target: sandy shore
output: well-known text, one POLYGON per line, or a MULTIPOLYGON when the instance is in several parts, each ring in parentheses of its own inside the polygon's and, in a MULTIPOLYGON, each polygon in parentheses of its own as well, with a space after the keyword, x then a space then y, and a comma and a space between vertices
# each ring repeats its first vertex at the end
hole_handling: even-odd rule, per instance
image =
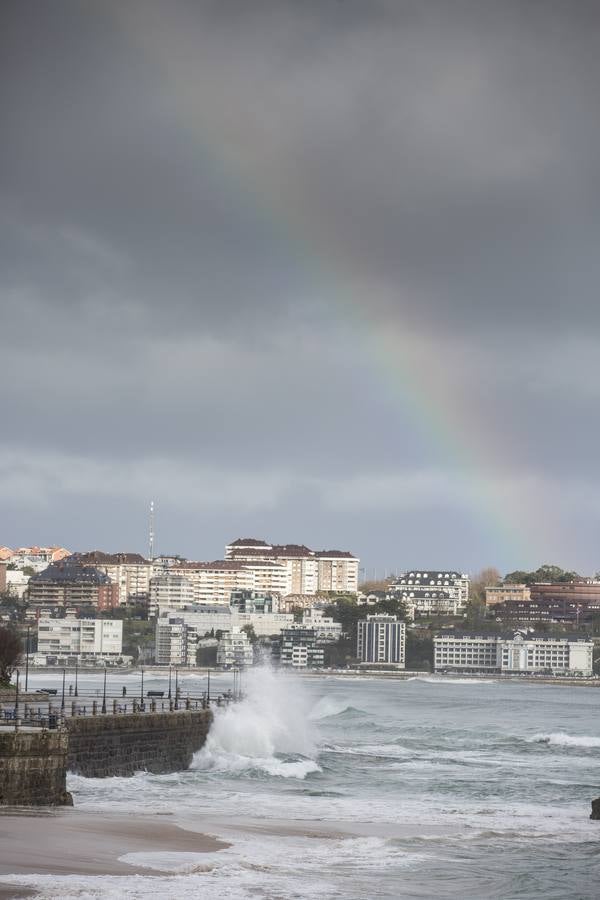
POLYGON ((8 810, 0 814, 0 898, 30 896, 32 892, 13 887, 2 881, 2 876, 11 874, 98 875, 118 875, 149 874, 148 870, 120 862, 118 858, 128 853, 165 851, 186 852, 212 852, 225 848, 228 844, 208 835, 181 828, 159 815, 130 819, 124 816, 107 813, 91 813, 74 809, 22 811, 8 810))

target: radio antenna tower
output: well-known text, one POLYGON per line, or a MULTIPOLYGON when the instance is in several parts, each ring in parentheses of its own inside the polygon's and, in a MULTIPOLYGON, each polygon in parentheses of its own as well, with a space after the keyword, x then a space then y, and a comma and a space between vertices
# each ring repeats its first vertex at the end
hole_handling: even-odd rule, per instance
POLYGON ((153 499, 150 503, 149 530, 149 557, 152 561, 154 557, 154 540, 155 536, 154 529, 154 502, 153 499))

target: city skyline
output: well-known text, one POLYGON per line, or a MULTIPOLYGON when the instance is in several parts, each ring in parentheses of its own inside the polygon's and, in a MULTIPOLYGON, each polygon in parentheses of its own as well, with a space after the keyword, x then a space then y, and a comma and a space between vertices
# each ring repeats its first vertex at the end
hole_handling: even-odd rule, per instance
POLYGON ((593 4, 442 2, 273 2, 81 4, 67 1, 37 8, 7 2, 0 12, 2 112, 0 247, 0 358, 4 377, 0 450, 3 540, 23 544, 35 537, 75 547, 122 547, 145 552, 149 499, 157 501, 156 549, 215 558, 231 535, 270 534, 319 546, 350 546, 371 570, 431 561, 438 567, 529 569, 550 561, 584 572, 596 572, 600 506, 596 471, 599 307, 596 295, 598 230, 597 157, 598 8, 593 4))

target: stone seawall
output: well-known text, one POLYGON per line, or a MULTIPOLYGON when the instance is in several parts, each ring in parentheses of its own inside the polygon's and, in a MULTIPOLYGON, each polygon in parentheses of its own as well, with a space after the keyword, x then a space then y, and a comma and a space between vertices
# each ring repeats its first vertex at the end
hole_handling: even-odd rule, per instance
POLYGON ((57 731, 24 731, 0 733, 0 806, 43 806, 72 805, 72 799, 66 788, 66 767, 68 748, 68 734, 57 731))
POLYGON ((194 753, 204 745, 212 718, 209 709, 177 712, 129 714, 121 716, 103 715, 92 717, 79 717, 67 720, 68 746, 67 768, 74 773, 89 777, 128 776, 144 769, 154 774, 159 774, 185 770, 191 763, 194 753))

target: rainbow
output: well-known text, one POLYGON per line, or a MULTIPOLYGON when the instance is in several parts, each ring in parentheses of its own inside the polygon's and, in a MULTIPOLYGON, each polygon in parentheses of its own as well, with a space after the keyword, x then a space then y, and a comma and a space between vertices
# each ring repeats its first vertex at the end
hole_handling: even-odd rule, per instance
POLYGON ((170 110, 176 110, 177 124, 190 136, 204 165, 208 166, 214 180, 234 205, 293 259, 301 258, 309 287, 323 295, 341 325, 348 325, 360 335, 361 346, 379 383, 403 416, 407 416, 443 469, 450 469, 458 484, 460 497, 493 541, 499 559, 513 565, 524 564, 548 543, 542 530, 549 527, 550 516, 532 521, 524 496, 538 490, 535 484, 515 485, 501 474, 507 469, 506 446, 500 452, 455 391, 447 385, 442 368, 411 366, 415 340, 427 342, 427 338, 405 332, 402 320, 402 290, 395 299, 395 310, 379 321, 376 309, 370 309, 365 297, 376 295, 381 286, 367 284, 349 253, 337 243, 335 235, 324 223, 324 217, 308 203, 301 185, 280 162, 287 157, 284 136, 265 141, 260 111, 242 109, 236 87, 220 80, 218 100, 211 91, 214 58, 205 64, 195 42, 196 29, 186 29, 171 7, 163 18, 158 8, 142 5, 143 21, 132 18, 131 7, 123 3, 115 12, 127 33, 159 71, 161 86, 167 97, 170 110))

